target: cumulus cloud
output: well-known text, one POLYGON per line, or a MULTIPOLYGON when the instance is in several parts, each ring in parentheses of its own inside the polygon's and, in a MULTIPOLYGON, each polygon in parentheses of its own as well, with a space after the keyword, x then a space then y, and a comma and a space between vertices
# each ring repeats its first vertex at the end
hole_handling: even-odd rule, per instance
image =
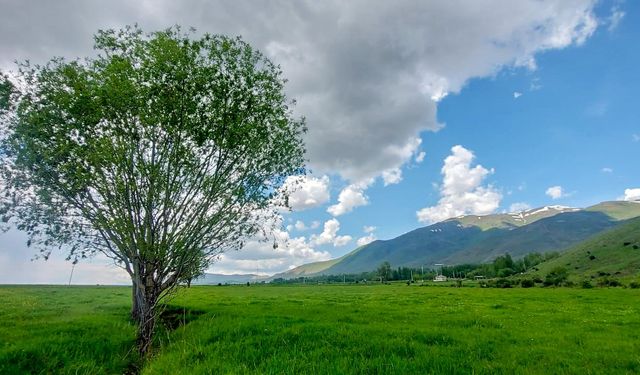
POLYGON ((457 144, 451 150, 451 154, 445 160, 441 172, 443 176, 443 181, 440 187, 440 199, 437 205, 423 208, 416 213, 419 221, 423 223, 431 223, 466 214, 486 215, 494 212, 500 204, 502 197, 498 190, 490 185, 482 185, 484 179, 494 170, 488 170, 481 165, 471 166, 475 157, 474 153, 457 144))
POLYGON ((308 176, 291 176, 286 179, 282 189, 289 192, 289 205, 293 211, 300 211, 311 208, 317 207, 329 201, 330 197, 329 189, 330 181, 328 176, 324 176, 319 178, 308 176))
POLYGON ((557 185, 555 186, 550 187, 546 190, 545 194, 555 200, 558 199, 568 196, 568 194, 563 190, 562 186, 557 185))
POLYGON ((613 173, 613 169, 608 167, 605 167, 601 169, 601 172, 606 173, 613 173))
POLYGON ((510 205, 509 210, 510 213, 515 213, 525 211, 531 209, 531 207, 528 203, 524 202, 517 202, 510 205))
POLYGON ((400 168, 411 159, 411 153, 397 151, 411 149, 421 131, 440 129, 436 114, 438 100, 450 93, 458 93, 471 78, 492 76, 503 67, 521 66, 535 69, 535 53, 582 43, 591 36, 597 26, 593 0, 555 0, 542 3, 536 0, 491 0, 479 2, 402 0, 392 2, 348 1, 298 1, 294 3, 194 0, 187 5, 175 1, 134 2, 123 0, 108 2, 68 1, 5 2, 0 20, 0 67, 11 66, 14 59, 42 62, 53 56, 77 57, 91 54, 92 34, 99 29, 118 27, 136 22, 146 30, 158 30, 174 24, 197 27, 199 31, 240 35, 267 54, 282 67, 289 82, 286 90, 298 101, 296 111, 307 116, 309 127, 306 142, 311 166, 322 173, 337 173, 352 183, 400 168))
POLYGON ((514 93, 513 91, 513 95, 514 99, 517 99, 524 94, 520 93, 522 92, 519 92, 515 91, 514 93))
POLYGON ((376 236, 373 232, 376 230, 376 226, 363 226, 363 231, 366 235, 357 239, 357 246, 363 246, 376 240, 376 236))
POLYGON ((337 234, 340 228, 340 223, 337 219, 333 218, 324 223, 324 227, 323 232, 318 235, 312 235, 310 242, 316 245, 333 244, 334 247, 338 247, 343 246, 349 243, 352 239, 352 237, 348 235, 341 236, 337 234))
POLYGON ((416 163, 421 163, 423 162, 426 155, 427 154, 423 151, 421 152, 420 152, 416 155, 415 160, 416 163))
POLYGON ((307 228, 304 222, 300 220, 297 220, 294 225, 295 229, 299 231, 303 231, 303 230, 307 229, 307 228))
POLYGON ((327 212, 336 217, 352 211, 356 207, 367 205, 369 202, 368 198, 365 194, 365 189, 369 186, 366 182, 365 184, 351 184, 344 188, 340 193, 338 199, 338 203, 328 207, 327 212))
POLYGON ((363 232, 367 233, 371 233, 375 231, 377 228, 374 226, 364 226, 363 228, 363 232))
POLYGON ((314 243, 303 236, 297 237, 291 237, 288 231, 280 229, 283 218, 278 216, 275 220, 274 230, 249 240, 241 251, 223 253, 208 271, 219 273, 248 273, 269 274, 285 271, 301 264, 331 259, 330 252, 316 250, 314 243), (277 246, 273 247, 275 242, 277 246))
POLYGON ((640 188, 631 188, 629 189, 625 189, 624 194, 620 199, 622 200, 629 201, 636 201, 640 200, 640 188))

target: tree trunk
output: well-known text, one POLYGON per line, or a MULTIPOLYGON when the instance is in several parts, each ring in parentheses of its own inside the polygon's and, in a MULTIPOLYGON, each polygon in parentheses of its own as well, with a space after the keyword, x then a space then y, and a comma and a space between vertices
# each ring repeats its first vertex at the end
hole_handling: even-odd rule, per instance
POLYGON ((138 287, 134 289, 134 306, 136 307, 137 325, 138 323, 137 343, 140 356, 143 358, 148 354, 151 347, 156 321, 156 306, 158 298, 154 285, 148 285, 138 284, 138 287))
POLYGON ((139 298, 137 298, 138 288, 139 288, 139 284, 136 280, 132 280, 132 300, 131 315, 131 319, 138 325, 141 321, 141 307, 139 302, 139 298))

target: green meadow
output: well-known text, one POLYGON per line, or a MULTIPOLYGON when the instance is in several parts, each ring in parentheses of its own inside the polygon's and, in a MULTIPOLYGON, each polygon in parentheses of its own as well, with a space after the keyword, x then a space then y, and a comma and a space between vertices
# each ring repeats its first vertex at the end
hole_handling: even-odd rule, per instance
POLYGON ((135 328, 129 321, 130 289, 126 287, 0 286, 0 374, 7 374, 323 374, 631 374, 640 372, 640 290, 616 288, 575 289, 565 288, 495 289, 393 285, 202 286, 182 290, 168 302, 163 317, 163 327, 158 331, 153 356, 141 365, 134 348, 135 328))

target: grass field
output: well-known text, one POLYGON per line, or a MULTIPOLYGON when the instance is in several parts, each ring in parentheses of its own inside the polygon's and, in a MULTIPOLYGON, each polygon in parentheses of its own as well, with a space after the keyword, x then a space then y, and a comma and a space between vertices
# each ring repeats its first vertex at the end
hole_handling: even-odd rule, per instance
MULTIPOLYGON (((590 374, 640 373, 640 290, 622 289, 493 289, 407 286, 396 285, 311 286, 272 286, 194 287, 183 292, 169 303, 167 326, 158 335, 155 355, 139 370, 144 374, 469 374, 590 374)), ((137 360, 133 348, 135 329, 128 321, 130 289, 123 287, 0 286, 0 374, 49 373, 83 374, 122 373, 135 371, 137 360)))

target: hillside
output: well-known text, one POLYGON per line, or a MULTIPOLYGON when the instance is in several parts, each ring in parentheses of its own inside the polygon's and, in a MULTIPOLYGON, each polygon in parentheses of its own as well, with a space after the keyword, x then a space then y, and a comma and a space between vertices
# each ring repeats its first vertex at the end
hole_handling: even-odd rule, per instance
POLYGON ((379 240, 358 248, 338 259, 304 265, 274 277, 292 278, 302 275, 356 273, 371 271, 384 261, 390 262, 393 267, 406 266, 418 267, 423 266, 431 266, 436 263, 453 264, 488 262, 500 255, 509 252, 515 259, 531 252, 541 252, 566 249, 583 241, 598 233, 612 228, 629 218, 640 216, 640 204, 636 202, 605 202, 583 209, 560 206, 547 206, 515 213, 499 214, 482 216, 470 215, 455 218, 417 229, 390 240, 379 240))
POLYGON ((265 277, 260 275, 252 274, 229 274, 231 275, 223 274, 206 273, 198 278, 193 280, 192 285, 216 285, 220 283, 223 284, 243 284, 247 282, 257 282, 268 279, 265 277))
POLYGON ((569 274, 569 280, 578 281, 585 279, 592 279, 603 276, 611 276, 623 279, 636 279, 640 274, 640 218, 634 218, 615 228, 600 234, 567 250, 558 258, 548 261, 537 266, 537 270, 531 270, 531 274, 543 277, 556 267, 565 267, 569 274))
POLYGON ((282 278, 286 278, 286 279, 319 274, 339 262, 344 258, 342 257, 329 260, 310 263, 299 266, 284 272, 273 275, 270 279, 282 278))

